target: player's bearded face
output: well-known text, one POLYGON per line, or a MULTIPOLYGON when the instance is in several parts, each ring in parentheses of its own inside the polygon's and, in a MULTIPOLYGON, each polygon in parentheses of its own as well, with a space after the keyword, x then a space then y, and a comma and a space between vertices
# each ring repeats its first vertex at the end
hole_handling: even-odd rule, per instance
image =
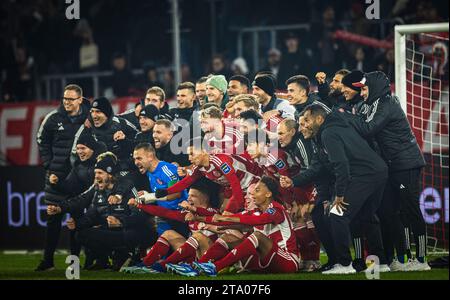
POLYGON ((147 154, 143 149, 139 149, 133 153, 134 162, 140 173, 143 174, 147 171, 150 166, 150 160, 147 154))
POLYGON ((331 83, 330 84, 330 91, 329 95, 332 96, 338 96, 342 94, 342 77, 344 76, 337 74, 339 75, 335 75, 331 83))
POLYGON ((305 126, 304 124, 305 129, 304 131, 306 135, 305 138, 311 138, 315 136, 319 130, 320 129, 320 125, 317 120, 318 118, 311 115, 309 111, 306 111, 304 115, 304 120, 305 126))
POLYGON ((312 132, 309 131, 306 127, 305 116, 304 118, 303 116, 299 118, 299 131, 301 132, 305 139, 311 138, 312 132))
POLYGON ((111 175, 104 171, 100 169, 96 169, 95 172, 95 183, 99 190, 103 190, 110 184, 111 180, 111 175))
POLYGON ((344 98, 347 100, 345 101, 349 101, 354 98, 354 97, 357 93, 356 91, 348 87, 344 86, 343 86, 342 90, 344 98))
POLYGON ((107 120, 108 119, 106 115, 98 109, 92 108, 91 111, 91 116, 95 127, 99 127, 103 125, 107 120))

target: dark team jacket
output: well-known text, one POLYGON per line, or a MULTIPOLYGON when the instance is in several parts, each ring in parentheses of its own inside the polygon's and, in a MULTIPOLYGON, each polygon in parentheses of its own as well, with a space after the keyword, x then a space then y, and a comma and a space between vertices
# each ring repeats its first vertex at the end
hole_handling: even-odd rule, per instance
POLYGON ((60 178, 56 184, 52 185, 54 189, 68 195, 73 196, 77 195, 88 189, 94 181, 94 169, 96 162, 96 157, 100 154, 106 151, 106 146, 103 142, 98 142, 98 146, 94 150, 93 156, 85 161, 81 161, 78 157, 75 162, 73 167, 69 173, 66 178, 60 178))
POLYGON ((331 112, 331 109, 324 103, 322 101, 318 94, 319 93, 310 93, 306 102, 301 104, 295 104, 294 107, 296 112, 295 113, 295 119, 298 120, 300 115, 306 107, 313 104, 317 104, 322 106, 327 112, 327 113, 331 112))
POLYGON ((302 170, 300 173, 292 178, 294 186, 301 187, 309 185, 313 183, 315 186, 318 196, 318 202, 329 201, 335 193, 333 187, 335 180, 333 169, 333 167, 328 158, 328 154, 325 152, 323 147, 318 147, 316 138, 312 138, 311 142, 313 153, 310 165, 306 170, 302 170))
POLYGON ((194 111, 196 110, 196 107, 192 106, 194 107, 182 109, 178 108, 174 108, 170 109, 169 114, 172 120, 182 119, 188 122, 190 122, 191 119, 194 111))
MULTIPOLYGON (((134 140, 138 131, 134 125, 122 118, 115 116, 113 116, 106 121, 103 125, 98 128, 92 125, 88 128, 83 126, 76 135, 72 150, 72 155, 76 160, 76 145, 78 138, 81 134, 92 134, 98 141, 103 142, 106 146, 108 151, 110 151, 116 155, 119 161, 120 169, 126 171, 135 167, 131 157, 134 147, 134 140), (122 131, 125 135, 125 139, 117 141, 114 141, 113 136, 118 131, 122 131)), ((91 125, 93 123, 90 115, 91 125)))
POLYGON ((128 121, 135 126, 137 130, 141 130, 140 128, 139 119, 140 118, 136 117, 135 110, 135 108, 131 109, 130 109, 118 115, 118 117, 120 117, 128 121))
POLYGON ((82 194, 61 203, 62 213, 69 212, 73 215, 80 215, 86 206, 88 207, 87 211, 81 217, 76 220, 76 230, 80 230, 99 225, 105 228, 108 228, 106 217, 113 216, 120 220, 122 224, 122 229, 128 229, 137 228, 145 224, 146 220, 145 215, 140 214, 138 210, 127 205, 129 199, 137 197, 137 193, 136 189, 129 190, 123 194, 121 203, 112 205, 108 204, 108 196, 117 194, 117 189, 115 184, 112 190, 98 190, 94 184, 89 189, 82 194))
POLYGON ((304 138, 301 133, 297 132, 292 139, 291 143, 282 149, 290 155, 301 168, 301 171, 306 170, 310 165, 313 154, 313 150, 312 145, 310 140, 304 138))
POLYGON ((153 145, 154 147, 153 130, 149 130, 149 131, 142 132, 142 131, 136 134, 135 139, 135 145, 137 145, 141 143, 149 143, 153 145))
POLYGON ((171 163, 176 162, 179 166, 183 166, 183 167, 191 165, 190 161, 189 163, 188 155, 184 153, 181 153, 175 154, 171 151, 170 146, 170 142, 158 149, 156 149, 156 155, 159 160, 171 163))
POLYGON ((330 89, 329 84, 326 80, 324 83, 318 85, 318 96, 320 97, 320 101, 326 105, 327 105, 327 107, 331 109, 341 104, 346 102, 344 96, 342 95, 330 95, 330 89))
POLYGON ((387 178, 387 167, 384 161, 370 147, 367 143, 342 116, 340 112, 333 112, 328 114, 317 135, 318 147, 327 155, 331 165, 332 165, 335 178, 335 190, 336 196, 344 196, 347 186, 353 181, 361 181, 370 182, 376 179, 380 179, 387 178))
POLYGON ((359 114, 363 112, 364 108, 363 109, 364 100, 361 96, 360 94, 356 94, 353 98, 347 101, 346 101, 344 97, 344 102, 339 102, 332 108, 335 110, 342 109, 347 112, 354 114, 359 114))
POLYGON ((54 174, 61 178, 65 178, 71 169, 70 159, 72 146, 76 133, 83 125, 88 116, 90 104, 87 100, 84 100, 81 106, 81 113, 77 116, 73 117, 69 117, 62 104, 55 110, 46 115, 42 123, 37 134, 37 142, 41 158, 43 165, 46 170, 45 185, 44 189, 45 193, 45 199, 46 203, 57 203, 69 196, 59 191, 54 189, 49 180, 49 175, 54 174))
POLYGON ((369 96, 366 102, 366 113, 361 116, 357 116, 350 114, 343 114, 362 136, 366 138, 375 138, 381 152, 383 158, 389 166, 389 171, 392 172, 417 168, 425 167, 425 161, 416 139, 412 131, 406 116, 400 105, 398 98, 391 95, 389 79, 384 73, 377 71, 366 74, 367 82, 369 89, 369 96))
POLYGON ((73 117, 69 117, 62 104, 56 109, 47 114, 42 123, 37 134, 37 142, 43 166, 47 170, 58 175, 67 175, 70 169, 70 156, 75 134, 85 122, 88 116, 90 106, 87 100, 81 104, 81 113, 77 116, 73 117))

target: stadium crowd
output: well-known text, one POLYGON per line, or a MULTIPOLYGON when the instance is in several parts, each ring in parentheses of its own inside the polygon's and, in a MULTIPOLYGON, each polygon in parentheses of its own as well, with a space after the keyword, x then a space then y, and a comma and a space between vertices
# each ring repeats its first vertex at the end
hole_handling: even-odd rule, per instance
POLYGON ((82 247, 86 255, 85 270, 111 269, 127 273, 152 273, 171 272, 185 276, 216 275, 223 272, 248 272, 291 273, 301 271, 328 274, 349 274, 366 270, 366 256, 371 256, 381 271, 428 271, 425 224, 419 206, 419 178, 425 161, 397 97, 391 95, 389 78, 381 71, 366 73, 341 69, 332 74, 318 73, 311 79, 305 75, 296 75, 286 79, 287 95, 276 94, 277 80, 270 71, 259 72, 252 80, 242 75, 231 76, 209 75, 194 82, 182 82, 176 90, 177 107, 169 108, 163 88, 151 86, 132 110, 115 116, 109 99, 102 97, 88 101, 79 85, 66 85, 60 107, 47 115, 40 126, 37 141, 47 176, 45 186, 48 220, 44 256, 36 271, 54 269, 53 257, 60 233, 63 214, 71 214, 67 225, 71 233, 71 253, 78 256, 82 247), (320 261, 322 247, 329 261, 322 265, 320 261), (414 235, 415 253, 411 253, 410 230, 414 235), (312 82, 318 86, 318 92, 312 91, 312 82))

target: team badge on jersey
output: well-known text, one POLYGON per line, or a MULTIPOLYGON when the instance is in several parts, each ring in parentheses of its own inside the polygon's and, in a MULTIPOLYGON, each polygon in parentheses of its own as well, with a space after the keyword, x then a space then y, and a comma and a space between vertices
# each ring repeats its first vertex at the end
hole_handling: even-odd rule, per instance
POLYGON ((156 180, 159 185, 163 185, 163 183, 161 179, 157 178, 156 180))
POLYGON ((225 164, 222 164, 220 168, 221 168, 221 169, 224 174, 228 174, 231 170, 231 168, 227 163, 223 163, 225 164))
POLYGON ((275 164, 276 167, 281 170, 282 169, 287 165, 280 159, 281 160, 278 160, 275 164))
POLYGON ((273 215, 275 214, 275 209, 274 208, 270 208, 266 210, 266 213, 273 215))

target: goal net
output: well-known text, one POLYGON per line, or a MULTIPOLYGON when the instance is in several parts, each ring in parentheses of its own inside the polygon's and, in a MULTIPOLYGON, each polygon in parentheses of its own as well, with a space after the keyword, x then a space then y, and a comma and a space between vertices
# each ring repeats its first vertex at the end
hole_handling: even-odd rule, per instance
POLYGON ((405 111, 418 142, 422 150, 427 163, 422 176, 422 189, 419 201, 423 216, 427 224, 427 243, 430 253, 448 253, 449 192, 449 150, 448 146, 449 120, 449 80, 448 60, 449 42, 448 35, 449 23, 440 23, 437 24, 403 25, 395 27, 395 42, 396 68, 395 89, 405 111))

